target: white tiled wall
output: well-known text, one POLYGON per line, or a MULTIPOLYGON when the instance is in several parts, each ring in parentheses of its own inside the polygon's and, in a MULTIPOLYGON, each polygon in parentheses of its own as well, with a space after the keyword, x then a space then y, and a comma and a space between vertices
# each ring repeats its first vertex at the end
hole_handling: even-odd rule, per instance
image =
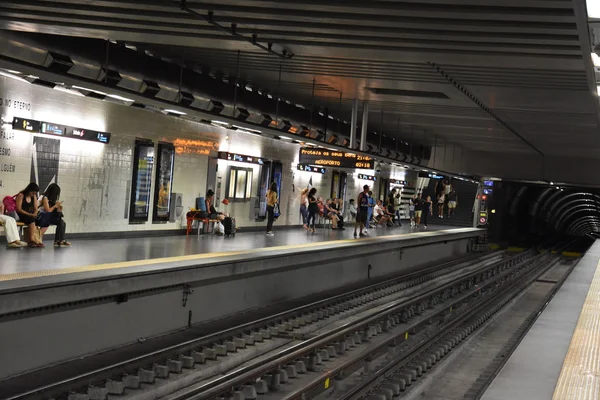
MULTIPOLYGON (((4 122, 0 139, 0 197, 15 194, 29 183, 33 148, 33 136, 30 132, 13 131, 10 122, 14 116, 112 133, 111 141, 108 145, 61 138, 57 183, 62 187, 61 198, 64 202, 68 232, 113 232, 117 231, 174 229, 185 227, 185 220, 164 224, 151 224, 151 214, 146 224, 130 224, 128 219, 130 183, 132 178, 133 146, 136 138, 142 138, 175 143, 179 151, 175 158, 172 192, 183 193, 184 210, 194 206, 196 197, 205 196, 209 163, 209 153, 216 157, 217 151, 225 151, 280 161, 283 165, 281 207, 282 215, 277 225, 295 225, 300 223, 300 189, 307 187, 310 177, 320 196, 329 197, 333 170, 323 175, 297 171, 299 144, 227 130, 109 102, 81 97, 47 88, 25 83, 0 76, 0 115, 4 122)), ((231 204, 226 208, 219 203, 217 208, 235 215, 239 227, 261 226, 266 222, 256 222, 251 214, 252 202, 231 204)), ((358 181, 355 173, 349 172, 347 190, 348 198, 354 197, 366 182, 375 187, 374 193, 377 194, 378 185, 365 181, 358 181)), ((219 159, 217 176, 221 182, 220 200, 225 197, 229 163, 219 159)), ((245 168, 253 168, 253 195, 256 195, 259 178, 259 165, 243 164, 245 168)), ((403 172, 385 171, 385 175, 404 180, 403 172)))

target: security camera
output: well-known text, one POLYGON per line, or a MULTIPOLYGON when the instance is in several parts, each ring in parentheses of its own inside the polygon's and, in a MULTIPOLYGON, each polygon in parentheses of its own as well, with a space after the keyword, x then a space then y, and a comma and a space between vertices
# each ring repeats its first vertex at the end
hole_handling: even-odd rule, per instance
POLYGON ((376 164, 375 171, 378 173, 380 173, 382 169, 382 164, 383 163, 379 162, 376 164))

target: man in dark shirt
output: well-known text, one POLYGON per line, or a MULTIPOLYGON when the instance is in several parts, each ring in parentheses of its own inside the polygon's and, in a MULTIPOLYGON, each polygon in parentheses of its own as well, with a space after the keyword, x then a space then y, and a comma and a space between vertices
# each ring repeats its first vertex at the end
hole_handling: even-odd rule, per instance
POLYGON ((360 226, 360 237, 367 236, 363 231, 367 222, 367 218, 369 207, 369 186, 365 185, 362 192, 358 196, 357 202, 358 208, 358 212, 354 232, 354 237, 357 237, 357 227, 360 226))

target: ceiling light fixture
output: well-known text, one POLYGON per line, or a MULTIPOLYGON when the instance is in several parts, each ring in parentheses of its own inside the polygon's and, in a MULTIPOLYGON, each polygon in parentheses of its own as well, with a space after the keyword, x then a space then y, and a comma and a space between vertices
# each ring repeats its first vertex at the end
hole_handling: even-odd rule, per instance
POLYGON ((179 110, 169 109, 165 109, 164 112, 172 114, 183 115, 188 115, 184 112, 178 111, 179 110))
POLYGON ((133 102, 136 100, 126 98, 119 95, 109 94, 107 96, 114 99, 127 102, 133 102))
POLYGON ((588 18, 600 18, 600 2, 596 0, 586 0, 588 18))
POLYGON ((95 93, 106 96, 107 94, 107 93, 97 90, 83 87, 74 85, 72 87, 73 89, 82 90, 83 90, 95 93))
POLYGON ((212 119, 211 123, 224 126, 229 126, 229 123, 223 121, 213 120, 212 119))

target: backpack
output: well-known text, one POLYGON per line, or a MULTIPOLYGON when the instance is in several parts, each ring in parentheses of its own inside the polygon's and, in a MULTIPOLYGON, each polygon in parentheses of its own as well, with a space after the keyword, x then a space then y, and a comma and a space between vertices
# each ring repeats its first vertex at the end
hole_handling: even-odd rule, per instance
POLYGON ((7 215, 12 214, 17 211, 16 210, 16 196, 6 196, 3 198, 4 212, 7 215))

